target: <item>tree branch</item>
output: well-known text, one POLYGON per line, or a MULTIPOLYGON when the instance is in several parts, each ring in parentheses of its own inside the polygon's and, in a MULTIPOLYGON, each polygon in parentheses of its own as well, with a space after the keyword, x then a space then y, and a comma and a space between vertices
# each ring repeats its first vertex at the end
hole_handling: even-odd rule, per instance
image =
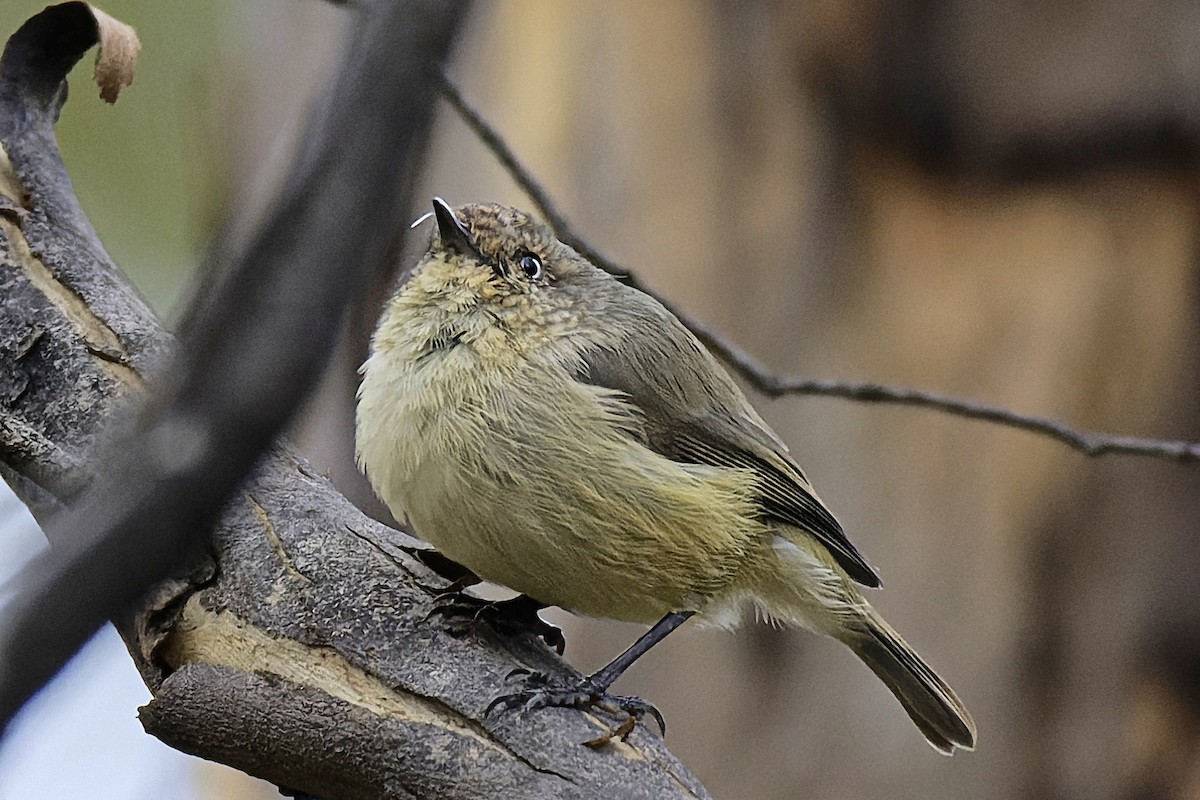
MULTIPOLYGON (((15 663, 21 652, 23 668, 0 674, 0 726, 103 622, 198 549, 227 498, 288 421, 319 373, 340 329, 343 315, 403 230, 401 209, 418 168, 437 93, 422 76, 445 58, 466 6, 429 0, 376 0, 356 5, 346 53, 310 123, 279 197, 245 247, 226 255, 222 280, 198 293, 181 331, 182 345, 157 377, 135 434, 105 454, 106 465, 85 495, 45 527, 56 547, 30 564, 18 579, 21 589, 0 629, 0 663, 15 663)), ((117 274, 76 202, 54 141, 53 126, 65 97, 65 74, 99 38, 98 17, 86 3, 51 5, 11 36, 0 64, 0 137, 26 201, 29 243, 52 276, 62 271, 63 298, 102 299, 117 274), (89 250, 87 268, 68 262, 85 248, 53 248, 42 240, 68 230, 89 250)), ((113 371, 139 363, 147 342, 124 338, 117 317, 112 326, 95 325, 95 350, 106 354, 113 371)), ((97 307, 97 320, 111 318, 97 307)))
POLYGON ((555 230, 560 239, 596 265, 656 298, 671 311, 717 356, 752 387, 768 396, 801 395, 836 397, 860 402, 905 405, 938 411, 970 419, 982 420, 1052 438, 1088 456, 1121 455, 1150 457, 1186 463, 1200 462, 1200 443, 1134 437, 1082 431, 1057 420, 1019 413, 1002 407, 922 391, 872 383, 783 377, 773 373, 749 354, 648 287, 578 234, 542 187, 501 136, 466 99, 460 89, 443 73, 440 77, 443 96, 524 191, 545 221, 555 230))
MULTIPOLYGON (((563 680, 579 677, 535 637, 500 638, 486 627, 459 639, 426 622, 439 579, 409 553, 423 545, 364 516, 285 446, 275 446, 224 503, 218 526, 186 563, 116 615, 118 626, 154 698, 140 713, 147 731, 181 750, 226 763, 302 795, 334 800, 417 798, 496 800, 503 798, 704 798, 705 790, 668 752, 657 734, 640 727, 627 739, 594 751, 580 744, 616 722, 571 709, 483 715, 492 698, 513 690, 505 677, 515 668, 533 669, 563 680)), ((45 523, 53 511, 89 497, 100 486, 137 497, 147 486, 118 484, 94 447, 121 407, 144 396, 144 378, 174 345, 104 252, 74 199, 48 124, 58 111, 60 80, 44 82, 50 91, 44 119, 24 133, 1 128, 0 182, 0 471, 45 523)), ((69 583, 59 587, 68 601, 48 607, 51 615, 14 637, 5 618, 0 677, 7 688, 29 685, 44 666, 45 648, 61 648, 60 616, 91 596, 69 583)), ((65 69, 57 43, 85 49, 93 34, 83 3, 53 9, 39 24, 58 38, 33 48, 65 69)), ((81 530, 52 525, 54 552, 76 555, 81 530)), ((113 564, 97 562, 72 572, 90 590, 89 569, 113 570, 113 564)), ((280 242, 281 251, 258 249, 262 268, 291 250, 280 242)), ((14 72, 0 76, 0 92, 18 89, 14 72)), ((185 484, 164 489, 206 494, 208 486, 185 484)), ((178 447, 182 440, 166 435, 157 446, 178 447)), ((268 352, 236 353, 251 360, 268 352)), ((74 636, 82 625, 67 616, 74 636)), ((9 105, 0 120, 16 119, 9 105)), ((376 46, 354 37, 355 47, 376 46)), ((166 529, 155 532, 178 544, 166 529)))

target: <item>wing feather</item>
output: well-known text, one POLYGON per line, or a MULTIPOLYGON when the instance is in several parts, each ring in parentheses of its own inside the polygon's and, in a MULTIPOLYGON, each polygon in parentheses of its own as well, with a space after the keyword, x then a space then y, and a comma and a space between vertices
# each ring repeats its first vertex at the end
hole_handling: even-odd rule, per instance
POLYGON ((778 520, 806 531, 822 543, 852 579, 871 588, 882 585, 877 574, 849 540, 838 522, 816 495, 801 469, 788 455, 786 446, 754 411, 736 385, 695 338, 675 318, 664 311, 625 330, 646 330, 646 322, 664 333, 651 350, 633 336, 621 335, 617 341, 585 348, 577 379, 623 393, 644 417, 644 444, 664 456, 678 462, 753 470, 759 479, 759 504, 764 519, 778 520))

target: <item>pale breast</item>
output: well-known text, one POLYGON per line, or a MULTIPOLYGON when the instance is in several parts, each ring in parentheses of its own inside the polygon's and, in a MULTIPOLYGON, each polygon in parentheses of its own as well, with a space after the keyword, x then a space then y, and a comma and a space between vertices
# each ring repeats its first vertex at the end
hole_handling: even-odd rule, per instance
POLYGON ((696 609, 730 582, 746 552, 764 534, 751 503, 753 477, 741 471, 677 464, 645 448, 628 434, 605 391, 541 371, 536 376, 514 373, 486 387, 473 378, 471 400, 445 405, 435 420, 409 403, 404 412, 410 432, 420 431, 420 442, 395 442, 409 453, 403 474, 397 473, 390 491, 401 502, 418 533, 445 554, 487 578, 548 603, 591 615, 650 623, 671 610, 696 609))

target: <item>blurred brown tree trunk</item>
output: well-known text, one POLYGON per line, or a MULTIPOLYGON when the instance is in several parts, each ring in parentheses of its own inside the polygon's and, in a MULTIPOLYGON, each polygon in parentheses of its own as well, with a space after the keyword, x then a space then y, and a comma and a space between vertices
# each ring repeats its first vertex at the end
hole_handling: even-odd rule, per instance
MULTIPOLYGON (((590 239, 781 372, 866 379, 971 396, 1098 430, 1198 438, 1196 278, 1198 207, 1194 167, 1200 44, 1190 4, 1110 2, 1071 7, 981 3, 805 4, 583 3, 569 7, 529 0, 484 8, 464 49, 458 78, 590 239)), ((805 635, 752 627, 735 635, 682 634, 638 665, 620 688, 650 696, 668 715, 671 745, 718 796, 756 798, 891 796, 1119 798, 1198 796, 1200 718, 1195 690, 1200 654, 1195 523, 1200 478, 1195 469, 1142 460, 1088 460, 1050 441, 924 412, 815 399, 759 403, 888 585, 874 601, 960 692, 980 722, 980 750, 948 761, 934 757, 883 688, 836 645, 805 635)), ((528 205, 482 147, 447 114, 426 193, 528 205)), ((569 657, 583 670, 599 665, 633 638, 630 626, 571 621, 569 657)), ((324 457, 347 465, 348 442, 324 457)))

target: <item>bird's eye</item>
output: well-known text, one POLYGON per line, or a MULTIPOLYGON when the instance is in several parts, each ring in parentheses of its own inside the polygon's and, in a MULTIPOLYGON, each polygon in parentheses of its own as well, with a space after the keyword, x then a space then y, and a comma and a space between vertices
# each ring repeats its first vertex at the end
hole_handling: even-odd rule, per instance
POLYGON ((537 256, 531 253, 527 253, 518 259, 518 265, 527 277, 532 280, 537 280, 542 277, 544 269, 541 259, 537 256))

